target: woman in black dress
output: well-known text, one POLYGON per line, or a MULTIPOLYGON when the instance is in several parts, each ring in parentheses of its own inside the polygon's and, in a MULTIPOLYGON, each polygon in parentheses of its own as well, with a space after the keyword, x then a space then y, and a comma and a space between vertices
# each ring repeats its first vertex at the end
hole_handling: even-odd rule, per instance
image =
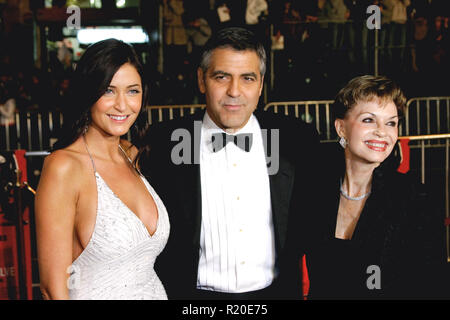
MULTIPOLYGON (((449 287, 445 288, 443 269, 445 264, 444 225, 428 196, 424 186, 411 177, 397 172, 395 158, 392 153, 398 138, 398 125, 407 101, 404 94, 394 82, 384 77, 362 76, 352 80, 338 93, 333 108, 336 129, 341 147, 325 145, 324 164, 317 180, 317 188, 311 187, 311 194, 307 195, 313 209, 305 210, 305 201, 292 204, 298 207, 298 217, 292 217, 292 231, 289 236, 290 256, 287 268, 292 273, 298 266, 298 261, 305 255, 310 284, 309 299, 435 298, 442 296, 449 287)), ((301 283, 300 277, 295 283, 301 283)))

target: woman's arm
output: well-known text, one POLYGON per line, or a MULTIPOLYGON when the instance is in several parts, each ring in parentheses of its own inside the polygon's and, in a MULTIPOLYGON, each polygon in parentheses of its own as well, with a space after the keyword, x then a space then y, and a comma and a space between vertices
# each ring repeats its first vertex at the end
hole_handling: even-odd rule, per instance
POLYGON ((52 154, 45 159, 42 173, 36 195, 35 204, 35 211, 38 257, 41 289, 44 299, 69 299, 67 283, 69 275, 66 270, 72 263, 72 258, 75 214, 78 195, 76 179, 76 161, 65 151, 61 150, 52 154))

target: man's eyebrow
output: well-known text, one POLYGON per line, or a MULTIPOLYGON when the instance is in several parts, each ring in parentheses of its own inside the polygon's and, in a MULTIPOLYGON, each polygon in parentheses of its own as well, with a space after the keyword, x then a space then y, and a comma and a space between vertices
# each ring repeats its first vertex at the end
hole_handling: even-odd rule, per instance
POLYGON ((257 74, 253 72, 248 72, 250 73, 245 73, 240 76, 247 77, 253 77, 257 79, 258 78, 257 74))
MULTIPOLYGON (((211 74, 212 78, 213 77, 217 75, 220 75, 231 76, 231 74, 227 72, 220 70, 216 70, 218 71, 213 71, 211 74)), ((244 73, 239 76, 243 77, 253 77, 258 78, 257 74, 254 72, 247 72, 249 73, 244 73)))
POLYGON ((221 70, 216 70, 218 71, 213 71, 211 74, 211 76, 222 75, 230 76, 231 74, 221 70))

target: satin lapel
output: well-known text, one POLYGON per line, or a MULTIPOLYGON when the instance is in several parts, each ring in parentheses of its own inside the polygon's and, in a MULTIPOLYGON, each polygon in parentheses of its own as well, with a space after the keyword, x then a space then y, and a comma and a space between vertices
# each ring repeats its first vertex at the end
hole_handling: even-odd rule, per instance
POLYGON ((182 196, 180 200, 182 203, 184 219, 183 220, 186 225, 185 227, 191 230, 192 239, 190 240, 195 247, 199 245, 201 218, 201 194, 200 171, 199 164, 190 164, 185 166, 180 175, 182 178, 180 182, 182 185, 182 196))
MULTIPOLYGON (((178 238, 178 241, 185 242, 177 244, 185 250, 191 251, 182 253, 190 257, 188 264, 192 271, 187 273, 193 278, 188 281, 195 287, 199 257, 200 228, 201 224, 201 193, 199 164, 192 160, 192 163, 186 164, 174 165, 171 175, 175 176, 171 179, 176 185, 175 187, 179 192, 180 197, 174 200, 180 202, 175 206, 180 208, 180 212, 172 213, 174 221, 170 221, 174 226, 176 219, 177 227, 183 229, 179 231, 185 236, 182 238, 178 238)), ((194 138, 194 125, 189 125, 185 127, 194 138)), ((195 144, 193 138, 191 141, 194 152, 195 144)))
POLYGON ((288 220, 291 195, 294 181, 294 175, 295 173, 294 166, 281 156, 280 155, 280 160, 278 173, 269 176, 271 196, 272 214, 275 234, 279 248, 283 248, 284 246, 286 235, 288 220))
POLYGON ((183 195, 180 200, 184 208, 182 212, 184 216, 180 223, 182 223, 181 228, 186 228, 186 235, 189 237, 183 240, 190 243, 186 248, 190 248, 191 252, 190 254, 194 279, 191 281, 196 281, 196 277, 199 258, 200 235, 201 225, 201 194, 200 175, 199 164, 192 164, 185 167, 183 174, 183 181, 180 182, 183 184, 183 195))
POLYGON ((204 114, 205 113, 201 113, 201 117, 197 118, 190 129, 190 131, 193 135, 193 146, 192 153, 194 160, 192 165, 190 165, 188 178, 190 182, 191 190, 190 195, 192 200, 191 217, 193 225, 193 235, 192 242, 193 246, 194 270, 197 270, 198 264, 198 258, 200 242, 201 219, 202 211, 201 186, 200 166, 199 162, 200 156, 201 123, 204 114))
POLYGON ((178 176, 173 181, 181 185, 176 187, 179 188, 181 197, 179 206, 183 208, 181 214, 178 218, 187 230, 189 230, 190 239, 185 239, 193 245, 194 254, 198 254, 198 247, 200 239, 201 211, 201 194, 200 171, 199 159, 200 147, 201 124, 204 114, 203 112, 190 117, 179 129, 183 129, 188 131, 190 136, 191 156, 190 163, 177 165, 174 166, 173 174, 178 176))
MULTIPOLYGON (((192 170, 192 178, 194 182, 193 187, 195 194, 193 195, 195 200, 194 205, 192 210, 193 214, 193 220, 195 225, 194 230, 193 239, 193 243, 194 249, 199 247, 200 243, 201 218, 202 212, 201 186, 200 169, 200 164, 194 164, 192 170)), ((198 250, 196 250, 196 254, 198 254, 198 250)))
POLYGON ((354 232, 353 238, 363 242, 372 243, 383 243, 389 239, 384 238, 388 233, 388 229, 392 216, 386 213, 396 209, 391 208, 393 201, 389 201, 389 193, 385 191, 387 190, 382 181, 379 181, 380 178, 374 175, 372 185, 372 193, 365 204, 354 232))
POLYGON ((271 198, 272 214, 277 248, 283 248, 285 242, 288 220, 291 195, 293 187, 295 171, 294 165, 283 156, 282 151, 276 148, 272 148, 272 144, 277 143, 280 147, 280 142, 271 141, 271 137, 275 137, 278 136, 278 140, 282 138, 280 130, 279 132, 278 130, 279 136, 276 134, 272 134, 271 129, 264 128, 264 123, 262 120, 260 123, 261 128, 266 130, 267 135, 265 139, 267 141, 264 145, 266 155, 266 159, 269 159, 268 154, 272 159, 272 163, 274 155, 267 152, 269 148, 272 152, 276 151, 278 154, 278 159, 279 167, 275 174, 270 174, 269 177, 271 198))
POLYGON ((193 181, 192 186, 192 197, 193 201, 192 212, 193 232, 192 243, 192 265, 193 269, 192 279, 192 283, 194 287, 196 286, 198 269, 199 257, 200 240, 201 220, 202 211, 201 190, 200 167, 199 163, 192 165, 190 177, 193 181))

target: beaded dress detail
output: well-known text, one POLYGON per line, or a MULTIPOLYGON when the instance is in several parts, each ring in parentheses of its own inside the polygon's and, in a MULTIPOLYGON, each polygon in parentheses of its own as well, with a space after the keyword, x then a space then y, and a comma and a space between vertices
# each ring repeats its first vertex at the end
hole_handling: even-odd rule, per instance
POLYGON ((97 213, 94 231, 88 244, 81 254, 72 264, 69 271, 70 275, 68 282, 70 299, 121 300, 138 300, 147 299, 166 300, 167 296, 164 288, 154 269, 154 262, 167 243, 170 227, 167 210, 159 197, 144 177, 140 176, 155 202, 158 212, 157 229, 151 236, 144 224, 113 192, 96 170, 94 161, 88 150, 94 169, 97 187, 97 213))

